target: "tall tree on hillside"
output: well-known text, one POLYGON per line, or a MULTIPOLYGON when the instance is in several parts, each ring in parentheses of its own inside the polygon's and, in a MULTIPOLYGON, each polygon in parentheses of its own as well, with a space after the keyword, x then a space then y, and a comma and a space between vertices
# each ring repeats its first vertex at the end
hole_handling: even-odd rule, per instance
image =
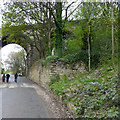
MULTIPOLYGON (((87 26, 85 31, 87 31, 87 34, 83 33, 86 35, 87 35, 87 42, 88 56, 88 69, 90 72, 91 66, 91 48, 92 50, 91 42, 92 36, 91 38, 92 34, 91 28, 92 26, 91 25, 93 20, 94 20, 99 13, 99 11, 93 12, 97 6, 97 4, 90 2, 83 3, 85 2, 83 2, 81 6, 80 5, 79 10, 82 12, 77 13, 79 17, 79 18, 84 19, 85 19, 86 23, 86 27, 87 26)), ((83 41, 85 39, 84 37, 83 41)), ((82 42, 85 43, 85 42, 86 41, 82 42)))
POLYGON ((68 5, 66 5, 68 6, 64 8, 63 6, 63 2, 60 0, 56 0, 56 2, 54 3, 50 3, 50 5, 48 6, 45 5, 44 2, 42 2, 43 6, 47 8, 52 16, 55 24, 55 48, 56 52, 55 52, 58 57, 62 57, 63 51, 63 30, 64 24, 63 26, 63 21, 67 21, 68 18, 72 15, 75 10, 71 11, 73 12, 68 15, 68 8, 70 8, 72 4, 73 4, 78 0, 74 1, 68 5), (66 18, 62 19, 62 13, 63 7, 66 13, 65 17, 66 18))
POLYGON ((88 65, 89 71, 92 66, 93 61, 96 65, 99 62, 104 62, 104 60, 107 60, 112 58, 111 55, 111 50, 113 55, 114 53, 115 55, 114 51, 116 50, 114 42, 115 44, 117 40, 116 34, 115 36, 114 35, 117 31, 117 26, 115 18, 116 17, 118 12, 114 9, 117 7, 115 2, 113 5, 113 14, 114 12, 113 19, 115 21, 111 22, 112 20, 112 10, 110 6, 110 3, 103 3, 85 2, 85 3, 83 2, 77 10, 75 15, 77 23, 80 23, 78 24, 80 27, 80 35, 78 36, 82 37, 82 39, 83 45, 82 50, 86 51, 87 49, 88 55, 88 65), (116 26, 112 26, 115 24, 116 26), (81 30, 82 27, 82 32, 81 30), (114 27, 114 29, 112 28, 114 27), (112 43, 111 41, 112 39, 112 43), (114 38, 116 39, 113 39, 114 38))
POLYGON ((114 7, 112 2, 111 5, 111 16, 112 26, 111 31, 112 29, 112 61, 114 67, 114 27, 113 23, 114 19, 114 12, 113 14, 114 7))
MULTIPOLYGON (((118 46, 120 46, 120 2, 118 2, 118 19, 117 17, 118 25, 118 35, 117 33, 118 37, 118 46)), ((120 80, 120 48, 118 48, 118 76, 120 80)))
POLYGON ((56 51, 56 55, 59 55, 57 56, 62 57, 62 47, 63 49, 62 40, 62 2, 57 2, 56 5, 56 9, 57 7, 56 12, 56 20, 57 24, 56 22, 56 27, 55 31, 56 35, 55 39, 56 39, 55 43, 56 51))
POLYGON ((106 19, 108 20, 106 23, 111 25, 108 25, 108 28, 111 27, 109 31, 110 34, 111 32, 111 58, 113 66, 115 66, 115 52, 116 50, 115 49, 117 48, 115 44, 115 43, 117 40, 116 35, 115 35, 117 31, 117 29, 116 29, 118 25, 116 24, 117 22, 116 21, 116 17, 118 14, 118 10, 117 9, 118 7, 117 2, 107 2, 104 6, 103 11, 104 9, 104 13, 103 16, 104 14, 104 19, 106 19))
POLYGON ((54 3, 50 3, 50 5, 49 6, 45 6, 47 5, 43 2, 42 1, 43 6, 47 8, 48 10, 49 8, 49 11, 53 18, 55 25, 55 52, 56 50, 55 54, 59 57, 62 57, 62 4, 61 0, 56 0, 56 2, 54 3))

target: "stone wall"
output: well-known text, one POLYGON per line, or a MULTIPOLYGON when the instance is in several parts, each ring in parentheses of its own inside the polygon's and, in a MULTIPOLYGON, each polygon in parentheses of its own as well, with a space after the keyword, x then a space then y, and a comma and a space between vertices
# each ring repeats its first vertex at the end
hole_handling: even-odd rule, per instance
POLYGON ((59 61, 56 59, 52 60, 48 65, 47 63, 47 67, 43 66, 42 67, 41 61, 39 61, 32 65, 32 67, 30 69, 29 79, 30 79, 35 82, 42 85, 42 86, 46 88, 49 86, 45 83, 50 81, 50 78, 56 78, 56 75, 59 74, 60 76, 60 77, 64 75, 65 75, 69 78, 75 77, 73 76, 76 74, 81 73, 85 73, 86 71, 85 66, 82 62, 76 63, 77 64, 71 66, 70 64, 65 64, 65 65, 60 61, 59 61))
MULTIPOLYGON (((48 90, 49 88, 48 84, 45 83, 48 82, 49 82, 51 78, 56 78, 56 77, 58 73, 61 78, 64 74, 65 76, 66 74, 67 78, 71 78, 75 76, 77 74, 84 73, 86 72, 85 65, 81 62, 74 64, 76 65, 65 64, 65 65, 60 61, 59 61, 56 59, 53 60, 48 64, 44 66, 42 66, 41 61, 36 62, 31 68, 30 70, 29 79, 30 79, 38 84, 39 84, 43 87, 48 90)), ((67 105, 68 110, 71 112, 73 112, 73 108, 72 110, 73 107, 72 103, 68 102, 67 105)), ((57 96, 55 97, 59 100, 58 101, 62 102, 62 96, 60 95, 61 96, 57 96)))

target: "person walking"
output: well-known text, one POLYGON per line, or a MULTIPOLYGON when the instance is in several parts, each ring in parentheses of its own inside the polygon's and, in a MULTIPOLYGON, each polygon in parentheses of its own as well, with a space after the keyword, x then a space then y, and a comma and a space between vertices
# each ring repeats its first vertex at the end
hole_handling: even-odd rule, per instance
POLYGON ((18 75, 17 73, 13 76, 15 77, 15 81, 17 84, 17 79, 18 75))
POLYGON ((2 78, 2 82, 5 82, 5 74, 3 74, 2 78))
POLYGON ((6 75, 7 83, 9 82, 10 75, 8 74, 6 75))

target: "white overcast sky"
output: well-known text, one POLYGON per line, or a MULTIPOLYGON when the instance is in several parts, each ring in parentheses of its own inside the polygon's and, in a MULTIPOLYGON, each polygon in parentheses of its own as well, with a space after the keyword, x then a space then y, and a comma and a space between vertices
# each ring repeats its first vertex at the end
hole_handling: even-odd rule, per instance
MULTIPOLYGON (((60 0, 63 1, 70 3, 69 4, 73 2, 73 1, 77 1, 76 5, 78 2, 84 1, 85 2, 90 2, 88 1, 95 2, 107 2, 105 1, 112 2, 116 2, 120 0, 60 0)), ((3 8, 3 3, 6 2, 14 1, 18 1, 25 2, 23 1, 29 2, 27 1, 31 2, 29 1, 33 2, 38 1, 49 1, 47 0, 0 0, 0 9, 3 8)), ((0 26, 1 28, 2 20, 2 15, 0 11, 0 26)), ((49 0, 52 1, 56 1, 54 0, 49 0)), ((74 3, 74 5, 75 5, 75 4, 74 3)))
POLYGON ((18 52, 22 50, 23 49, 20 45, 14 44, 10 44, 5 46, 1 49, 1 61, 3 64, 2 68, 3 66, 5 68, 9 65, 7 65, 3 62, 5 61, 10 57, 8 57, 11 52, 18 52))

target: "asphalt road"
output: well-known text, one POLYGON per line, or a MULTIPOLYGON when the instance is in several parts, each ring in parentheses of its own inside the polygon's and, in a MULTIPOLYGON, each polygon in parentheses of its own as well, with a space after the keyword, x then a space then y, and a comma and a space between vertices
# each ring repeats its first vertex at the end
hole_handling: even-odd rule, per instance
POLYGON ((9 83, 4 83, 1 85, 0 86, 0 101, 1 99, 0 106, 0 117, 3 118, 49 118, 49 114, 47 109, 44 103, 40 98, 40 97, 37 93, 34 88, 34 84, 30 81, 23 77, 18 77, 18 83, 15 83, 14 80, 14 76, 11 76, 10 79, 9 83))

